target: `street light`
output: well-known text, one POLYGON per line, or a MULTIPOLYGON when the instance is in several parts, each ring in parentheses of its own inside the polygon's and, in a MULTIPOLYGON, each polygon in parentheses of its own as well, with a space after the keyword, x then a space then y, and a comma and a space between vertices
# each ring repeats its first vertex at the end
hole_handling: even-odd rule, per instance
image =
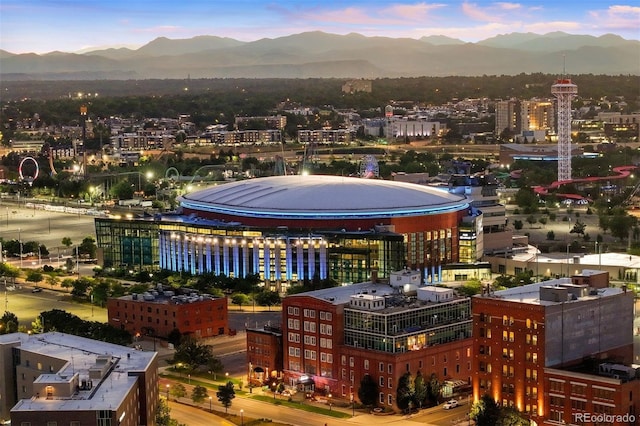
POLYGON ((277 386, 275 382, 272 385, 273 391, 274 401, 276 398, 276 386, 277 386))
POLYGON ((212 398, 213 397, 209 396, 209 404, 210 412, 212 412, 212 398))
POLYGON ((356 416, 355 415, 355 404, 354 395, 352 392, 350 396, 350 400, 352 407, 352 417, 356 416))
POLYGON ((328 395, 328 403, 330 411, 332 411, 332 407, 331 398, 332 396, 330 392, 328 395))
POLYGON ((240 410, 241 418, 241 426, 244 426, 244 419, 243 414, 244 416, 244 410, 242 409, 240 410))
POLYGON ((168 402, 169 400, 169 396, 170 384, 166 384, 166 398, 168 402))

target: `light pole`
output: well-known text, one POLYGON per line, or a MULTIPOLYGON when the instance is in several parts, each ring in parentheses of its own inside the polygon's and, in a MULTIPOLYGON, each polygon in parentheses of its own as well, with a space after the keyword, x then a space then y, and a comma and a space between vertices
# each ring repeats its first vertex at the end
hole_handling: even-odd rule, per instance
POLYGON ((567 278, 569 275, 569 250, 570 244, 567 244, 566 249, 566 255, 567 273, 567 278))
POLYGON ((330 392, 328 395, 328 403, 330 411, 332 411, 332 405, 331 398, 332 396, 330 392))
POLYGON ((355 417, 355 404, 354 395, 352 392, 350 396, 350 400, 352 407, 352 417, 355 417))
POLYGON ((21 239, 21 228, 18 228, 18 234, 19 238, 18 239, 19 243, 20 257, 20 268, 24 267, 23 266, 23 249, 21 239))
POLYGON ((169 400, 169 396, 170 384, 166 384, 166 398, 168 402, 169 400))
POLYGON ((212 398, 213 397, 209 396, 209 407, 211 413, 212 411, 212 398))
POLYGON ((244 426, 244 410, 242 409, 240 410, 241 418, 241 426, 244 426))
POLYGON ((274 402, 276 398, 276 386, 277 386, 275 382, 272 385, 273 390, 274 402))

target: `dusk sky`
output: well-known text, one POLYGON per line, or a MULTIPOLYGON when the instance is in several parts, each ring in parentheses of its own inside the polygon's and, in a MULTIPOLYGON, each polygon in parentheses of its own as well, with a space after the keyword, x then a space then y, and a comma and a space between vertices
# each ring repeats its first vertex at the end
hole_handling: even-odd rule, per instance
POLYGON ((432 35, 445 35, 471 43, 497 35, 518 32, 530 32, 541 34, 556 31, 597 36, 610 33, 629 39, 640 40, 640 3, 636 0, 546 0, 513 2, 465 1, 437 1, 429 2, 407 1, 351 0, 255 1, 245 0, 226 1, 206 0, 169 1, 163 0, 112 0, 106 1, 78 0, 0 0, 0 49, 15 53, 43 53, 54 51, 76 52, 90 48, 123 47, 137 48, 161 36, 173 39, 182 39, 202 35, 228 37, 243 41, 272 38, 316 30, 337 34, 358 33, 367 36, 403 37, 416 38, 432 35))

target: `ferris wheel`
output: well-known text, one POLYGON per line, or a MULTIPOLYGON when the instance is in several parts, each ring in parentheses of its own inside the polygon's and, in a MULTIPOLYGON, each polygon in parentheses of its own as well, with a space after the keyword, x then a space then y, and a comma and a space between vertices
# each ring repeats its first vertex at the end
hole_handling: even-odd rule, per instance
POLYGON ((379 166, 376 158, 372 155, 367 155, 363 157, 360 165, 360 169, 359 176, 362 178, 379 178, 379 166))

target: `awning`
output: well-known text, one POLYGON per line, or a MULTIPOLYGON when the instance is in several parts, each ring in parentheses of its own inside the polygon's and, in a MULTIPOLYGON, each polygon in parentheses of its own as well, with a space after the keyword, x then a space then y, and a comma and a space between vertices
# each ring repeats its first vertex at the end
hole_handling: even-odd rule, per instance
POLYGON ((263 373, 264 371, 265 370, 261 367, 256 367, 252 370, 255 372, 259 373, 263 373))
POLYGON ((298 383, 301 384, 314 384, 314 381, 312 377, 308 376, 302 376, 298 379, 298 383))

